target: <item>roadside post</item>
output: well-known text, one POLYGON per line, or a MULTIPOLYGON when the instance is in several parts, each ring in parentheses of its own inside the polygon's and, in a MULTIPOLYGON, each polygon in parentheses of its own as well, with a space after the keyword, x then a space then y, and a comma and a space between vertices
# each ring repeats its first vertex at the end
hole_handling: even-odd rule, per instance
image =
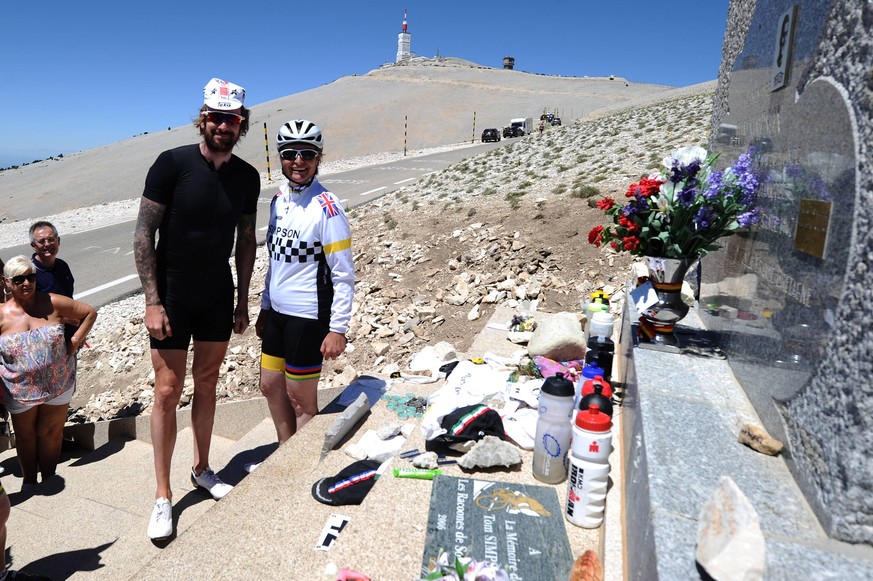
POLYGON ((268 137, 267 128, 267 124, 265 121, 264 124, 265 148, 266 153, 266 157, 267 173, 268 181, 271 181, 270 170, 269 142, 268 137))

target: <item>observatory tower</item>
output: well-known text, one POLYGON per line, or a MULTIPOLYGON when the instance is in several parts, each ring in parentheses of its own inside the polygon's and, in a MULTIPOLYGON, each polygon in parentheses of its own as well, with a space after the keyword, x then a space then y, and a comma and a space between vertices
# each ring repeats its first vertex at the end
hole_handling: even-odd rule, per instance
POLYGON ((398 48, 395 62, 399 63, 407 61, 411 58, 411 54, 410 50, 411 44, 411 36, 407 29, 407 13, 405 9, 401 32, 398 35, 398 48))

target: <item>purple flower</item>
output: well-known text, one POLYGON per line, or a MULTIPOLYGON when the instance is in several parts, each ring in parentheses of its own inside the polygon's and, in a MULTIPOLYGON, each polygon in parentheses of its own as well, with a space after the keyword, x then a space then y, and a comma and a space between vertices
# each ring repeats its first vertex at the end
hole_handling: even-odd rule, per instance
POLYGON ((692 181, 694 180, 701 167, 700 161, 696 159, 689 162, 687 166, 683 166, 680 161, 674 159, 673 163, 670 169, 669 181, 675 184, 682 182, 683 180, 692 181))
POLYGON ((718 170, 715 170, 711 172, 708 182, 708 186, 703 195, 708 200, 714 199, 719 193, 723 186, 723 179, 724 175, 722 171, 718 170))
POLYGON ((693 220, 698 230, 704 230, 709 229, 716 214, 712 208, 704 207, 699 209, 693 220))
POLYGON ((757 209, 754 209, 741 214, 737 218, 740 227, 747 228, 753 224, 758 222, 759 218, 758 214, 757 209))
POLYGON ((693 182, 687 182, 682 189, 676 196, 679 202, 686 206, 690 206, 694 201, 696 193, 696 184, 693 182))

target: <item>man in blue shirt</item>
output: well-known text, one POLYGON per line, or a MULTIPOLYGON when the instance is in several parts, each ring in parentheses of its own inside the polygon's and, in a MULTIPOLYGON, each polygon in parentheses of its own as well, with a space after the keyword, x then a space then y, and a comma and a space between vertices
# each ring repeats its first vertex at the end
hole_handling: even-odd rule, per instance
POLYGON ((35 252, 31 258, 37 276, 36 287, 39 292, 60 294, 72 298, 74 291, 74 278, 68 265, 64 260, 57 258, 60 246, 60 238, 57 230, 54 225, 46 221, 37 221, 29 227, 30 243, 35 252))

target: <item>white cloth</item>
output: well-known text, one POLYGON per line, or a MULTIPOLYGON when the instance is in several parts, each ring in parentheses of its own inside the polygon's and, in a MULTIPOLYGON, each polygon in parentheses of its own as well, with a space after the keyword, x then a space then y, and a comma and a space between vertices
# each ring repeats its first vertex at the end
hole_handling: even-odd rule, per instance
POLYGON ((466 406, 481 403, 486 398, 503 392, 510 372, 506 370, 497 370, 487 364, 475 364, 470 361, 466 360, 458 363, 446 381, 445 385, 430 395, 428 399, 429 408, 422 419, 421 430, 426 440, 431 440, 447 432, 440 425, 443 418, 456 409, 466 406))

